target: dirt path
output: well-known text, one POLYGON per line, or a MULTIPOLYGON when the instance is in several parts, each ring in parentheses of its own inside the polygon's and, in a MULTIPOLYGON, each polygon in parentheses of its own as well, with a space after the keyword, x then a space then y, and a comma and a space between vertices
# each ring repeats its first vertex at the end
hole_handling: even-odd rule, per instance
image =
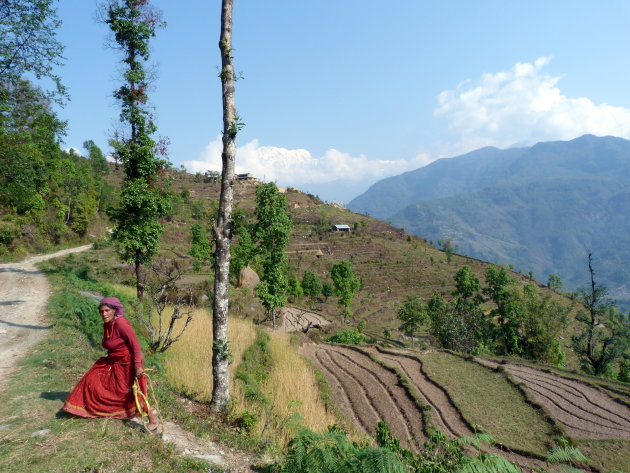
POLYGON ((330 323, 329 321, 322 316, 316 313, 295 307, 284 307, 281 309, 282 323, 280 326, 280 330, 287 332, 303 331, 305 333, 312 328, 320 328, 330 323))
POLYGON ((45 274, 35 268, 35 264, 45 260, 90 249, 91 244, 79 247, 63 250, 52 254, 32 256, 22 261, 14 263, 0 264, 0 389, 4 387, 4 382, 15 367, 16 361, 45 336, 48 328, 43 318, 50 293, 50 287, 45 274))
MULTIPOLYGON (((590 387, 580 382, 524 365, 509 363, 502 365, 514 378, 518 382, 523 382, 532 393, 538 402, 545 406, 549 411, 566 429, 571 436, 582 438, 607 438, 630 439, 630 409, 594 387, 590 387)), ((478 360, 489 367, 496 367, 497 363, 487 360, 478 360)))

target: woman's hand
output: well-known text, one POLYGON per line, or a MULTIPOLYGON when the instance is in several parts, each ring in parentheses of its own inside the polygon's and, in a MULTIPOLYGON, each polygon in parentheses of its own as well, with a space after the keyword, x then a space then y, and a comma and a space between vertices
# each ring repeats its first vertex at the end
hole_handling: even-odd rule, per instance
POLYGON ((145 374, 144 368, 140 365, 137 365, 135 368, 135 374, 136 378, 140 378, 141 376, 145 374))

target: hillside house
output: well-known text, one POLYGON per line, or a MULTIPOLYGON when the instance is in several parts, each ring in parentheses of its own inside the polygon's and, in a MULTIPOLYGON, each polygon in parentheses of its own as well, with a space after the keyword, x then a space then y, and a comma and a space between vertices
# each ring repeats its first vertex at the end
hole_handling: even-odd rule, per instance
POLYGON ((336 224, 331 228, 331 232, 350 232, 351 229, 349 225, 343 224, 336 224))
POLYGON ((244 173, 242 174, 236 174, 236 179, 239 181, 256 182, 257 180, 252 173, 244 173))

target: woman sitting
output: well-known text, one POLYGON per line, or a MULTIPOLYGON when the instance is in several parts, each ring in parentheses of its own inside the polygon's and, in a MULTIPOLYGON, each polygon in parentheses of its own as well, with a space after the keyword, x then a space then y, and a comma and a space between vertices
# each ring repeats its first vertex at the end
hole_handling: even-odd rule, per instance
POLYGON ((139 393, 141 409, 148 413, 149 422, 145 427, 147 432, 158 433, 158 423, 154 413, 145 401, 147 394, 141 348, 135 333, 128 320, 124 316, 124 307, 117 298, 109 297, 101 300, 99 304, 99 313, 104 323, 104 333, 102 345, 107 351, 107 356, 99 359, 79 382, 65 401, 63 409, 69 413, 83 417, 96 417, 131 418, 139 415, 133 390, 134 379, 138 380, 139 389, 145 398, 139 393))

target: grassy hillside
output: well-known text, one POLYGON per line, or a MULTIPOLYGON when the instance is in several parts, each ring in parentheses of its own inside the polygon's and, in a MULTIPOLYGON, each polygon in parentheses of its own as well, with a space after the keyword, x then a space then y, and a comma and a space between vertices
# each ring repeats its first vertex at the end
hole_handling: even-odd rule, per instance
MULTIPOLYGON (((330 281, 330 270, 333 264, 343 259, 350 261, 353 269, 362 282, 362 287, 350 307, 354 314, 350 321, 353 325, 364 319, 369 334, 382 340, 384 329, 392 330, 394 338, 399 338, 397 314, 400 302, 408 295, 415 294, 426 300, 436 293, 448 295, 454 290, 453 278, 457 270, 467 264, 482 281, 488 263, 454 254, 450 264, 444 253, 424 240, 380 220, 355 213, 337 206, 326 204, 315 197, 290 188, 285 193, 290 213, 294 223, 292 237, 287 250, 291 272, 301 279, 305 270, 312 270, 324 281, 330 281), (350 233, 330 232, 332 224, 348 224, 352 229, 350 233), (319 250, 323 255, 317 256, 319 250)), ((219 194, 219 183, 204 183, 202 179, 182 172, 171 174, 172 189, 175 194, 188 193, 190 202, 178 204, 178 210, 167 224, 161 250, 170 257, 179 258, 183 265, 190 267, 191 263, 185 256, 190 248, 190 226, 195 220, 190 209, 202 201, 209 207, 219 194)), ((235 199, 237 208, 253 214, 256 183, 238 181, 235 187, 235 199)), ((337 305, 337 297, 331 297, 326 301, 321 297, 314 308, 334 321, 330 330, 341 324, 341 310, 337 305)), ((206 267, 204 274, 186 276, 188 280, 207 280, 210 276, 206 267)), ((539 289, 543 295, 561 296, 539 284, 539 289)), ((512 276, 524 282, 530 281, 527 276, 513 272, 512 276)), ((308 303, 305 299, 293 302, 307 308, 308 303)), ((125 278, 132 278, 128 270, 125 278)), ((121 266, 118 271, 125 272, 121 266)))
MULTIPOLYGON (((207 464, 178 456, 172 449, 131 430, 120 430, 110 421, 89 422, 55 416, 53 410, 97 353, 85 331, 95 327, 81 325, 81 315, 73 315, 77 300, 75 284, 88 286, 93 290, 103 282, 113 283, 113 290, 120 295, 132 298, 133 268, 119 262, 113 248, 100 239, 97 249, 53 267, 62 273, 67 265, 73 268, 72 284, 57 279, 61 310, 53 313, 55 333, 27 362, 10 389, 0 399, 5 407, 0 412, 1 425, 22 425, 1 437, 0 450, 10 461, 10 471, 47 471, 47 458, 62 471, 117 471, 142 467, 151 471, 207 471, 207 464), (110 439, 128 444, 132 453, 124 459, 111 455, 110 439), (49 428, 55 436, 42 441, 31 433, 49 428), (36 416, 17 415, 13 412, 36 412, 36 416), (97 452, 99 443, 107 445, 97 452)), ((455 255, 449 264, 445 254, 422 240, 381 221, 326 204, 312 196, 288 188, 286 195, 294 226, 288 253, 292 272, 300 278, 306 269, 316 272, 322 280, 330 280, 330 266, 342 259, 348 259, 363 283, 350 308, 355 313, 348 323, 354 326, 365 320, 367 334, 388 346, 410 344, 398 330, 396 315, 402 298, 415 293, 426 299, 436 292, 448 295, 454 289, 453 276, 466 263, 481 280, 488 263, 455 255), (354 230, 349 233, 329 233, 331 224, 347 224, 354 230), (387 341, 384 336, 384 329, 392 331, 387 341)), ((316 384, 301 375, 310 369, 297 369, 301 361, 291 348, 299 339, 280 334, 254 339, 252 326, 242 328, 240 324, 256 318, 264 311, 250 289, 231 289, 231 313, 243 343, 235 343, 233 373, 237 370, 248 347, 265 346, 264 357, 255 352, 253 359, 258 361, 267 356, 289 369, 265 369, 271 375, 245 394, 233 383, 235 397, 243 402, 231 419, 214 418, 204 404, 209 395, 209 345, 204 345, 204 333, 210 333, 208 316, 197 317, 197 325, 184 342, 172 348, 166 359, 158 357, 152 362, 160 371, 160 403, 166 416, 201 436, 256 451, 273 443, 268 434, 272 429, 286 442, 297 413, 308 422, 320 421, 319 430, 336 420, 332 396, 321 376, 316 384), (314 407, 322 400, 315 392, 323 388, 326 416, 314 407), (304 388, 307 384, 312 388, 307 398, 304 388)), ((547 418, 529 404, 517 385, 505 375, 477 365, 473 361, 444 353, 426 353, 418 357, 432 383, 442 389, 468 426, 478 425, 504 445, 541 459, 557 439, 558 431, 547 418)), ((210 290, 208 266, 194 274, 191 259, 186 255, 190 248, 190 228, 193 222, 203 222, 219 191, 219 185, 182 172, 170 172, 169 177, 175 206, 165 223, 161 254, 180 263, 185 272, 182 284, 196 283, 198 297, 210 290)), ((607 447, 622 453, 628 446, 627 441, 575 440, 595 459, 598 472, 623 467, 623 453, 611 455, 607 447)), ((336 296, 315 302, 313 309, 333 322, 331 326, 308 332, 315 341, 343 326, 336 296)), ((254 207, 255 184, 246 182, 236 184, 237 207, 251 214, 254 207)), ((624 384, 585 379, 628 403, 628 392, 624 384)), ((389 372, 396 390, 414 389, 399 374, 389 372)), ((539 286, 539 291, 571 305, 568 298, 539 286)), ((577 368, 575 356, 567 349, 567 365, 577 368)), ((304 298, 292 303, 307 308, 311 304, 304 298)), ((528 277, 512 272, 511 276, 527 283, 528 277)), ((336 361, 346 366, 341 350, 336 361)), ((246 369, 260 372, 260 366, 246 369)))

